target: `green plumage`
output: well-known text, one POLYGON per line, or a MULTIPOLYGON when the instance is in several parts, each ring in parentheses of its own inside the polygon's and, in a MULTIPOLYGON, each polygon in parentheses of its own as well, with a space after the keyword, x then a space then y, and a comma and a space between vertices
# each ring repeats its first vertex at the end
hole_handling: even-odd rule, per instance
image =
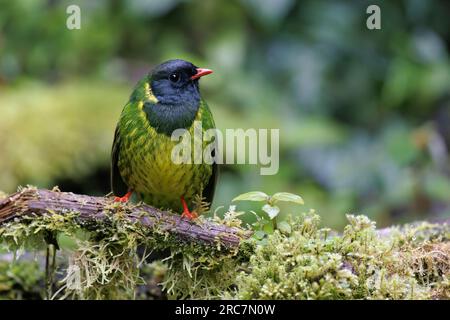
MULTIPOLYGON (((139 82, 122 112, 116 129, 112 151, 112 164, 111 177, 113 193, 117 196, 122 196, 131 190, 137 193, 144 202, 159 208, 170 209, 177 212, 182 210, 180 197, 184 197, 187 203, 191 203, 195 196, 201 194, 206 198, 208 202, 212 202, 217 174, 217 164, 173 164, 171 157, 173 149, 180 141, 171 141, 171 130, 180 127, 188 130, 193 138, 195 121, 201 121, 203 132, 215 127, 213 118, 208 106, 200 97, 197 103, 184 104, 182 96, 179 104, 165 105, 160 101, 165 97, 153 94, 152 82, 156 76, 147 76, 139 82)), ((204 148, 209 142, 203 142, 204 148)), ((194 158, 192 147, 192 160, 194 158)), ((198 92, 198 81, 196 84, 198 92)))

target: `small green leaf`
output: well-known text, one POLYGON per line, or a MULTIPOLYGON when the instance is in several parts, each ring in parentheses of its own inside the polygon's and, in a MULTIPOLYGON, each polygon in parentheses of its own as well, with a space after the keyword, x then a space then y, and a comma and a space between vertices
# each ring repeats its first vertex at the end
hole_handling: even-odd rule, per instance
POLYGON ((266 233, 264 231, 258 230, 260 231, 256 231, 254 234, 254 237, 259 240, 263 239, 265 237, 266 233))
POLYGON ((264 219, 261 219, 257 221, 252 224, 252 225, 254 228, 255 229, 259 228, 263 228, 265 225, 269 223, 269 221, 264 219))
POLYGON ((282 221, 278 223, 277 226, 280 231, 281 232, 289 235, 291 232, 291 227, 289 223, 285 221, 282 221))
POLYGON ((275 206, 272 206, 268 204, 265 204, 262 208, 262 210, 266 212, 269 215, 270 219, 274 219, 277 216, 280 211, 279 207, 275 206))
POLYGON ((278 192, 280 193, 275 193, 272 197, 273 200, 279 201, 290 202, 299 204, 303 205, 304 203, 303 199, 299 196, 291 193, 283 192, 278 192))
POLYGON ((266 246, 268 242, 268 238, 266 237, 261 240, 257 241, 257 245, 260 246, 266 246))
POLYGON ((257 191, 253 191, 251 192, 245 193, 238 196, 233 199, 232 201, 266 201, 269 197, 268 195, 263 192, 257 191))

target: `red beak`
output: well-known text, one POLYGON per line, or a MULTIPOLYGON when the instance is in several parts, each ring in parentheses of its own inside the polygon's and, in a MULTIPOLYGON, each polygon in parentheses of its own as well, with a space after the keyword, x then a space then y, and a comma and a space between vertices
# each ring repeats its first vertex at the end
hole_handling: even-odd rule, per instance
POLYGON ((209 69, 201 68, 197 68, 197 73, 190 78, 192 80, 194 80, 206 75, 213 73, 213 71, 209 69))

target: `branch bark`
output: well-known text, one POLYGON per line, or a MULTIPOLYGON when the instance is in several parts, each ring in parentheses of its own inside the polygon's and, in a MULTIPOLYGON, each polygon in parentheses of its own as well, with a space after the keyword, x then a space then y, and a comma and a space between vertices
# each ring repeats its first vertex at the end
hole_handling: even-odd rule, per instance
POLYGON ((237 248, 241 241, 251 236, 251 232, 235 227, 230 227, 209 221, 191 221, 183 218, 179 215, 157 209, 147 205, 114 204, 112 198, 90 196, 64 192, 27 188, 20 192, 11 195, 5 199, 0 201, 0 224, 25 215, 40 215, 56 213, 64 215, 69 212, 77 212, 82 220, 100 222, 110 215, 118 212, 125 213, 130 222, 138 222, 150 231, 157 226, 159 230, 167 231, 176 236, 179 240, 187 242, 196 242, 204 245, 215 246, 219 243, 228 248, 237 248))

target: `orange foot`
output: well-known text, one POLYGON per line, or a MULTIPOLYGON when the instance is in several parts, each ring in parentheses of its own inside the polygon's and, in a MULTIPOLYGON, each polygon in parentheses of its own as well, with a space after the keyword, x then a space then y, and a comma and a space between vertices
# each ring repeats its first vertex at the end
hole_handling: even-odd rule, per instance
POLYGON ((185 217, 190 220, 192 220, 198 217, 197 213, 189 211, 188 207, 184 199, 184 197, 181 197, 181 201, 183 206, 183 212, 181 216, 181 217, 185 217))
POLYGON ((114 202, 121 202, 125 203, 129 201, 129 200, 132 195, 133 191, 130 191, 127 193, 122 197, 116 197, 114 198, 114 202))

